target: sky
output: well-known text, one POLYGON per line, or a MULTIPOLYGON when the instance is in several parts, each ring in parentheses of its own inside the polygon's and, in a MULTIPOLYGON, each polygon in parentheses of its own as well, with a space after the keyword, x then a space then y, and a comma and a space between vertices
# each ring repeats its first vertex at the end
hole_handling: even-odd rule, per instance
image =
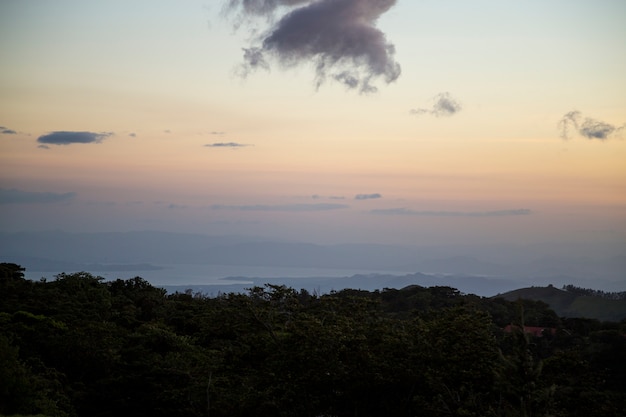
POLYGON ((91 2, 80 0, 0 1, 0 232, 55 230, 78 232, 154 230, 223 235, 256 235, 318 243, 460 244, 520 242, 626 242, 626 2, 619 0, 492 1, 440 0, 150 0, 91 2))

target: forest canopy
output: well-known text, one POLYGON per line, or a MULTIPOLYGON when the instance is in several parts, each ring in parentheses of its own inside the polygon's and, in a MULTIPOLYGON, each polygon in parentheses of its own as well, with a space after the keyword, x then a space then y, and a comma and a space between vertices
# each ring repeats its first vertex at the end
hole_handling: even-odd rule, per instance
POLYGON ((448 287, 412 287, 374 291, 344 290, 322 295, 277 285, 250 288, 246 294, 233 293, 212 297, 187 292, 170 294, 141 278, 109 281, 85 272, 58 275, 54 280, 26 280, 19 264, 0 263, 0 415, 89 416, 133 415, 138 416, 596 416, 619 416, 626 407, 626 322, 601 322, 597 320, 560 317, 542 301, 483 298, 448 287))

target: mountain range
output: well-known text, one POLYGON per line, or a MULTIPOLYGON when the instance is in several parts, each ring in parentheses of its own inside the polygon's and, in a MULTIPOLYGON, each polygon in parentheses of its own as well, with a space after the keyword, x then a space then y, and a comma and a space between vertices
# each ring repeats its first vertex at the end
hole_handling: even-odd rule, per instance
MULTIPOLYGON (((376 281, 376 287, 418 284, 411 277, 419 276, 422 281, 427 277, 441 283, 454 286, 466 292, 491 286, 491 296, 497 291, 511 289, 512 283, 520 286, 553 284, 558 285, 572 284, 609 291, 621 291, 626 289, 626 243, 589 244, 577 243, 556 243, 481 245, 448 245, 418 246, 371 244, 342 244, 326 245, 249 236, 218 236, 150 231, 95 233, 69 233, 58 231, 43 232, 0 233, 0 261, 18 263, 30 271, 144 271, 178 264, 229 265, 256 267, 278 267, 323 268, 379 272, 394 271, 394 275, 379 275, 348 277, 336 277, 332 286, 339 287, 347 280, 358 283, 357 287, 368 289, 370 280, 376 281)), ((321 278, 310 277, 321 284, 321 278)), ((187 284, 172 281, 170 285, 187 284)))

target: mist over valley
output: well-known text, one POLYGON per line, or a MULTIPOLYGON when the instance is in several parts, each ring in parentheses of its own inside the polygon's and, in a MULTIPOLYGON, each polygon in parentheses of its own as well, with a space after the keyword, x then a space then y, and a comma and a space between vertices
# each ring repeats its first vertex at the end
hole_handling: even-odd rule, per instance
POLYGON ((606 244, 549 243, 529 245, 449 245, 425 246, 358 244, 325 245, 258 237, 234 236, 217 236, 149 231, 116 233, 69 233, 55 231, 45 232, 0 233, 1 261, 18 263, 26 268, 26 274, 30 279, 53 278, 57 273, 85 271, 101 276, 108 280, 140 276, 153 284, 167 288, 171 291, 189 289, 209 294, 242 291, 251 286, 272 283, 321 292, 351 288, 369 290, 404 287, 410 285, 454 287, 465 293, 489 296, 527 286, 551 284, 558 287, 569 284, 608 291, 621 291, 625 289, 626 245, 606 244))

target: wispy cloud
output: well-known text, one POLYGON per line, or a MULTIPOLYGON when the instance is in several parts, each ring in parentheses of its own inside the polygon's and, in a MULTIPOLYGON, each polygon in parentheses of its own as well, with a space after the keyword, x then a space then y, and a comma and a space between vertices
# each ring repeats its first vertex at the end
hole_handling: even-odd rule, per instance
POLYGON ((77 194, 73 192, 63 193, 41 192, 32 192, 15 189, 0 189, 0 204, 32 204, 53 203, 66 201, 74 199, 77 194))
POLYGON ((380 215, 391 215, 414 216, 441 217, 491 217, 514 216, 520 216, 533 214, 531 210, 527 209, 498 210, 490 211, 434 211, 426 210, 422 211, 403 208, 392 208, 388 209, 380 209, 370 210, 370 213, 380 215))
POLYGON ((66 145, 78 143, 82 144, 99 143, 108 137, 114 134, 111 132, 105 132, 99 133, 84 131, 57 131, 40 136, 36 141, 41 144, 60 145, 66 145))
POLYGON ((339 200, 343 200, 346 198, 343 196, 339 196, 333 195, 327 196, 323 196, 316 194, 315 194, 310 197, 313 199, 322 199, 339 200))
POLYGON ((447 116, 451 116, 461 111, 463 106, 447 92, 443 92, 434 97, 433 97, 431 106, 424 108, 413 109, 409 112, 414 115, 419 115, 428 114, 436 117, 447 116))
POLYGON ((274 205, 213 205, 210 207, 214 210, 226 210, 249 211, 276 212, 311 212, 335 210, 349 208, 349 206, 344 204, 329 204, 321 203, 319 204, 296 204, 274 205))
POLYGON ((619 136, 626 126, 626 124, 621 126, 617 126, 601 121, 587 117, 583 117, 581 111, 570 111, 564 115, 558 124, 561 138, 567 140, 571 138, 571 132, 572 130, 581 136, 591 140, 595 139, 603 141, 613 137, 619 136))
POLYGON ((379 18, 396 4, 396 0, 228 0, 227 11, 238 14, 240 23, 250 23, 255 17, 271 23, 250 47, 244 49, 244 62, 240 69, 240 75, 245 77, 255 70, 271 68, 267 58, 274 58, 284 67, 313 63, 316 72, 315 83, 318 88, 329 78, 343 84, 350 89, 356 89, 363 93, 375 92, 377 88, 372 83, 381 78, 386 84, 395 81, 401 73, 400 65, 395 61, 395 47, 387 41, 386 35, 375 26, 379 18), (273 18, 280 12, 279 19, 273 18))
POLYGON ((176 210, 189 208, 188 207, 187 205, 183 205, 172 203, 171 203, 166 207, 169 209, 176 210))
POLYGON ((378 193, 374 193, 370 194, 359 194, 355 195, 354 199, 357 200, 377 199, 378 199, 382 198, 382 195, 378 193))
POLYGON ((127 206, 139 206, 144 205, 144 202, 139 200, 134 200, 136 201, 128 201, 124 203, 127 206))
POLYGON ((252 145, 233 142, 216 142, 218 143, 206 144, 205 143, 204 147, 217 148, 235 148, 251 146, 252 145))

